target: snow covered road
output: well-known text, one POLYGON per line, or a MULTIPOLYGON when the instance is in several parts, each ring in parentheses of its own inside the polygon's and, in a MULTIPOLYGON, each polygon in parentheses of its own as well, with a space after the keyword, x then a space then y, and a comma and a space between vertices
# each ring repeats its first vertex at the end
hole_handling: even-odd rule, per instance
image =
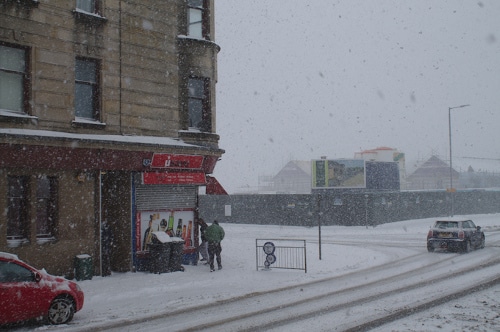
POLYGON ((495 282, 500 274, 500 214, 470 216, 486 232, 486 248, 466 254, 448 253, 428 253, 425 244, 426 234, 434 219, 415 220, 379 225, 375 228, 332 226, 322 228, 322 259, 319 261, 318 228, 222 224, 226 231, 222 254, 224 269, 213 273, 204 265, 186 266, 186 271, 158 275, 145 272, 129 273, 114 273, 110 278, 95 277, 91 280, 79 282, 86 294, 86 302, 83 310, 76 314, 71 324, 63 326, 35 326, 19 328, 15 331, 39 330, 44 331, 136 331, 145 329, 149 331, 184 331, 188 330, 237 331, 265 330, 282 331, 345 331, 350 329, 384 331, 426 331, 438 329, 445 331, 467 331, 466 326, 473 326, 470 330, 497 331, 500 327, 500 285, 460 298, 458 304, 453 299, 473 291, 480 285, 495 282), (255 238, 306 239, 308 272, 272 269, 268 271, 257 270, 255 264, 255 238), (469 322, 459 321, 461 316, 472 317, 469 322))
MULTIPOLYGON (((359 331, 368 330, 416 312, 430 309, 435 306, 469 294, 482 288, 500 283, 500 259, 497 248, 488 248, 467 255, 447 253, 429 256, 426 252, 404 258, 364 270, 309 283, 223 301, 207 307, 194 308, 197 314, 206 317, 202 322, 190 320, 191 311, 170 314, 135 325, 127 324, 126 328, 134 330, 142 327, 150 331, 163 331, 167 322, 169 330, 182 331, 300 331, 308 330, 321 331, 359 331)), ((116 331, 123 330, 124 326, 120 326, 116 331)), ((497 245, 500 238, 497 233, 497 245)))

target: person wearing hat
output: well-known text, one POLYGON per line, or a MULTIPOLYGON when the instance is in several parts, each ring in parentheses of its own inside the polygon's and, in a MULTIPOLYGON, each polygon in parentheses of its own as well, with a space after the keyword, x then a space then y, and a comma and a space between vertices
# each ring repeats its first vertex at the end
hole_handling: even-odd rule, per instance
POLYGON ((208 243, 208 250, 209 258, 210 272, 215 271, 214 264, 214 258, 216 258, 219 270, 223 269, 222 268, 221 257, 221 242, 224 238, 225 234, 224 230, 219 224, 217 220, 214 220, 213 224, 208 227, 205 232, 205 236, 208 243))

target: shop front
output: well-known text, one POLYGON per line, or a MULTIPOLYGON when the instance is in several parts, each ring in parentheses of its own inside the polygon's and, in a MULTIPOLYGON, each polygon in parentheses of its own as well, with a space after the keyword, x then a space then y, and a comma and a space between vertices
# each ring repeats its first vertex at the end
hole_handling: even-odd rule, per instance
POLYGON ((33 265, 44 268, 52 274, 73 278, 75 266, 74 257, 85 254, 92 258, 91 272, 95 275, 109 275, 110 271, 125 272, 137 269, 137 252, 144 251, 148 238, 145 234, 151 220, 152 230, 168 232, 183 242, 182 255, 188 257, 193 256, 198 242, 197 231, 197 207, 199 186, 207 186, 207 175, 212 173, 222 150, 189 145, 172 146, 158 138, 154 147, 143 143, 141 137, 125 140, 120 136, 97 137, 90 135, 64 133, 56 137, 50 134, 43 135, 38 131, 21 131, 17 134, 11 130, 7 142, 0 141, 0 198, 0 208, 6 212, 0 218, 0 251, 12 253, 33 265), (169 150, 173 153, 155 153, 155 149, 169 150))
POLYGON ((200 186, 207 186, 206 170, 211 171, 211 165, 216 161, 207 156, 195 155, 161 154, 154 154, 150 167, 151 171, 136 174, 134 179, 133 196, 134 215, 133 228, 133 269, 137 271, 156 271, 151 255, 151 247, 154 243, 156 231, 167 234, 171 241, 182 241, 183 245, 182 258, 182 263, 196 265, 198 260, 197 248, 199 244, 198 233, 198 215, 197 210, 198 192, 200 186))

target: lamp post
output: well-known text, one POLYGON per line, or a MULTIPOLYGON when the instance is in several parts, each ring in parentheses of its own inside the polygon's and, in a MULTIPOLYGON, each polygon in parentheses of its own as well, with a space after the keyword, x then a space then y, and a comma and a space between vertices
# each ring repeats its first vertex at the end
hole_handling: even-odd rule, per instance
POLYGON ((322 200, 321 194, 318 194, 317 198, 317 202, 318 220, 318 236, 319 254, 319 260, 323 259, 322 258, 321 247, 321 213, 322 215, 321 208, 321 198, 322 200))
POLYGON ((451 207, 450 216, 453 217, 454 215, 454 199, 453 195, 454 191, 453 184, 453 177, 452 156, 452 146, 451 125, 451 110, 454 109, 462 108, 470 106, 469 104, 465 104, 463 105, 452 107, 448 107, 449 112, 448 116, 449 124, 449 143, 450 165, 450 201, 451 207))

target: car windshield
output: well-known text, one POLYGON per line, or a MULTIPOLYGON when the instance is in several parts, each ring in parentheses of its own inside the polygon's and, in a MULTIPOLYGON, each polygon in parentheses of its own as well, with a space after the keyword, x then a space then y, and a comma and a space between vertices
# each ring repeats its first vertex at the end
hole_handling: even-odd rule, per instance
POLYGON ((436 228, 443 228, 441 229, 448 228, 458 228, 458 222, 448 221, 437 221, 435 225, 436 228))

